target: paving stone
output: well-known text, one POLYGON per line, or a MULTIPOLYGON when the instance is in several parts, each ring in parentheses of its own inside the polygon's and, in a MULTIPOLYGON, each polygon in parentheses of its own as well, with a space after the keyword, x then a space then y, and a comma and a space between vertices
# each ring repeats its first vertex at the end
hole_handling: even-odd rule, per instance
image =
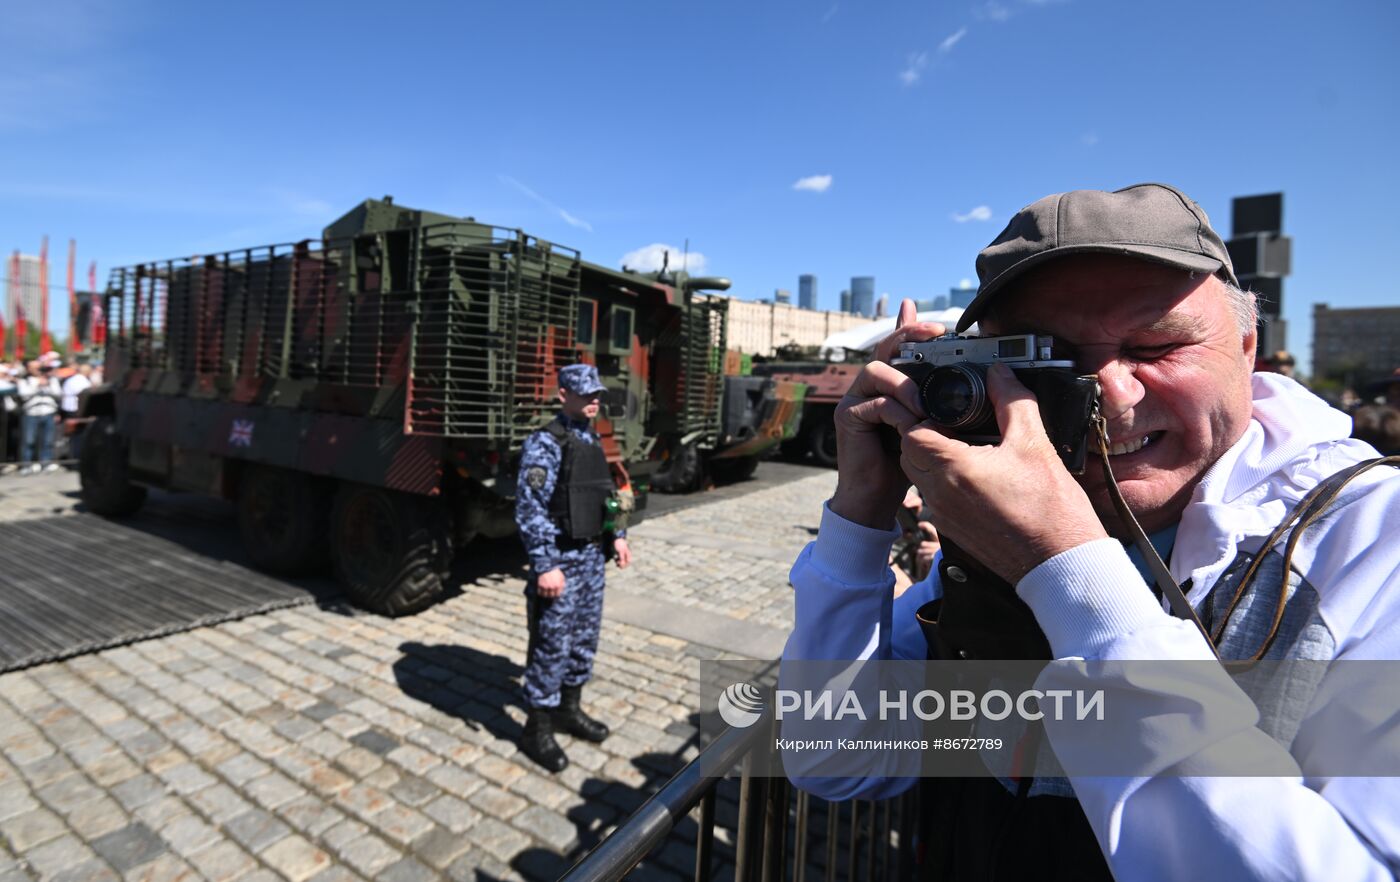
POLYGON ((97 853, 118 871, 124 874, 136 867, 155 859, 167 850, 164 842, 144 823, 137 822, 93 840, 92 847, 97 853))
POLYGON ((431 770, 427 776, 428 780, 435 784, 445 791, 461 798, 467 798, 486 784, 484 780, 454 766, 443 765, 431 770))
POLYGON ((178 819, 162 828, 159 832, 175 853, 187 858, 197 852, 223 840, 223 834, 217 829, 193 814, 178 819))
POLYGON ((473 768, 474 772, 503 787, 507 787, 515 781, 527 775, 527 770, 518 764, 500 757, 487 755, 477 761, 473 768))
POLYGON ((483 811, 488 817, 500 819, 508 819, 524 809, 529 804, 523 799, 496 787, 488 786, 479 790, 470 797, 468 801, 483 811))
POLYGON ((82 774, 68 774, 55 782, 39 789, 37 793, 39 799, 57 811, 65 815, 85 803, 101 796, 102 792, 94 786, 82 774))
POLYGON ((442 827, 434 826, 413 842, 409 850, 414 856, 438 870, 444 870, 458 857, 471 848, 471 841, 466 837, 442 827))
POLYGON ((260 809, 253 809, 230 820, 223 825, 225 830, 251 853, 257 854, 269 845, 288 835, 291 831, 287 825, 272 815, 260 809))
POLYGON ((270 810, 274 809, 306 794, 306 790, 277 771, 251 781, 243 788, 245 793, 261 806, 270 810))
MULTIPOLYGON (((50 878, 52 882, 120 882, 121 877, 104 862, 94 857, 67 869, 53 874, 50 878)), ((4 878, 1 874, 0 879, 4 878)))
POLYGON ((308 882, 364 882, 363 878, 342 865, 332 865, 332 866, 312 877, 308 882))
POLYGON ((307 796, 278 808, 278 814, 297 831, 312 838, 318 837, 331 827, 345 819, 345 814, 313 796, 307 796))
POLYGON ((454 834, 463 833, 477 823, 482 817, 482 812, 464 801, 453 796, 445 795, 427 805, 423 810, 426 814, 454 834))
POLYGON ((104 795, 75 809, 68 817, 68 823, 77 834, 87 841, 124 827, 129 821, 128 813, 114 800, 104 795))
POLYGON ((26 864, 44 880, 60 873, 76 869, 79 865, 95 860, 94 852, 73 835, 66 835, 57 839, 51 840, 26 852, 24 857, 26 864))
POLYGON ((268 764, 247 753, 241 753, 217 765, 217 770, 230 784, 241 787, 250 781, 268 773, 272 769, 268 764))
POLYGON ((362 818, 370 818, 390 805, 391 801, 383 791, 367 785, 355 785, 346 790, 336 797, 336 802, 344 807, 352 813, 362 818))
POLYGON ((372 773, 384 764, 383 760, 378 754, 363 748, 355 747, 341 753, 334 758, 335 763, 347 771, 353 777, 362 778, 372 773))
POLYGON ((136 810, 133 814, 138 821, 153 829, 157 829, 172 821, 190 813, 187 805, 179 799, 171 796, 166 796, 136 810))
POLYGON ((0 822, 0 833, 16 853, 23 853, 43 843, 61 837, 66 831, 66 827, 58 816, 46 809, 38 808, 0 822))
POLYGON ((189 801, 194 805, 215 823, 221 824, 253 808, 252 804, 226 785, 219 784, 193 794, 189 801))
POLYGON ((524 797, 532 802, 550 809, 557 808, 577 796, 577 791, 561 786, 553 781, 534 774, 530 774, 515 781, 510 786, 511 791, 524 797))
MULTIPOLYGON (((201 876, 191 865, 171 854, 166 854, 126 874, 124 882, 199 882, 201 876)), ((239 882, 248 882, 249 876, 240 877, 239 882)))
POLYGON ((442 795, 442 790, 432 783, 422 778, 414 776, 410 776, 401 779, 389 789, 390 794, 400 802, 412 807, 419 807, 442 795))
POLYGON ((216 779, 193 762, 184 762, 167 769, 161 776, 175 793, 188 794, 204 789, 217 783, 216 779))
POLYGON ((352 743, 381 756, 386 756, 400 746, 400 742, 392 736, 378 729, 368 729, 349 738, 352 743))
POLYGON ((434 882, 439 878, 438 873, 412 857, 405 857, 383 870, 378 877, 381 882, 434 882))
POLYGON ((338 849, 338 856, 354 870, 370 878, 376 878, 381 871, 401 858, 402 854, 377 836, 369 835, 356 838, 338 849))
POLYGON ((152 802, 166 795, 166 784, 154 775, 144 774, 112 787, 111 792, 126 809, 134 810, 152 802))
POLYGON ((531 840, 525 834, 492 817, 486 817, 474 829, 472 838, 475 843, 502 862, 508 862, 517 854, 529 846, 531 840))
POLYGON ((257 864, 253 857, 234 842, 224 841, 192 856, 189 861, 208 882, 229 882, 257 868, 257 864))
POLYGON ((394 804, 374 815, 374 826, 385 837, 401 846, 407 845, 432 827, 432 821, 421 813, 405 806, 394 804))
POLYGON ((300 836, 293 835, 285 838, 261 852, 261 858, 284 878, 296 882, 302 882, 329 866, 331 862, 329 855, 300 836))
POLYGON ((574 824, 559 814, 539 806, 530 806, 510 820, 512 825, 554 848, 565 851, 573 847, 578 841, 578 831, 574 824))

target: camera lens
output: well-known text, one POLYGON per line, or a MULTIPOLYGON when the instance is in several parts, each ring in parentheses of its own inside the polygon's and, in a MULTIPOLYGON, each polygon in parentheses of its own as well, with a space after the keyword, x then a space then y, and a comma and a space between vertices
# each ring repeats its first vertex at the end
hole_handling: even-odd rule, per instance
POLYGON ((964 429, 981 424, 991 413, 986 391, 984 367, 970 362, 938 367, 928 375, 921 387, 921 398, 926 413, 933 422, 948 429, 964 429))

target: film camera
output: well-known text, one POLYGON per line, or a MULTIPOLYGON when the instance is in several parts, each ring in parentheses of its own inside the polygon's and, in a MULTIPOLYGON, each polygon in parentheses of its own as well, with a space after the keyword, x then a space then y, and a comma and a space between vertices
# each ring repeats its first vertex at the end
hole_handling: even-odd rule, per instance
POLYGON ((992 444, 1001 440, 995 413, 986 388, 986 371, 991 364, 1002 363, 1015 370, 1017 379, 1035 395, 1048 436, 1069 472, 1082 475, 1100 389, 1094 377, 1077 374, 1072 360, 1054 358, 1053 337, 1029 334, 992 337, 965 337, 949 334, 922 343, 903 343, 891 364, 915 381, 926 417, 949 435, 972 444, 992 444))

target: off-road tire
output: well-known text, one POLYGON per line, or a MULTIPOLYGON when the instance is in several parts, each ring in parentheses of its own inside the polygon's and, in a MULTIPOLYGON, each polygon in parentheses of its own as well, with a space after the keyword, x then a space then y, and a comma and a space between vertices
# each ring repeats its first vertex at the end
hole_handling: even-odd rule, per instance
POLYGON ((759 460, 756 456, 735 457, 711 460, 708 464, 709 474, 718 483, 736 483, 750 479, 754 474, 758 466, 759 460))
POLYGON ((237 498, 238 525, 244 549, 259 568, 285 575, 303 575, 325 570, 329 562, 327 536, 329 521, 328 505, 330 497, 329 488, 317 478, 294 470, 255 464, 247 467, 240 477, 237 498))
POLYGON ((115 423, 110 417, 101 417, 89 428, 84 442, 79 466, 81 498, 87 509, 99 515, 117 517, 133 514, 143 505, 147 494, 146 487, 130 482, 128 464, 128 442, 117 430, 115 423))
POLYGON ((824 418, 812 425, 806 433, 808 448, 813 458, 818 464, 828 467, 837 467, 837 439, 833 416, 829 412, 824 418))
POLYGON ((703 470, 699 450, 695 444, 686 444, 673 451, 660 470, 653 475, 652 482, 653 488, 667 493, 688 493, 698 488, 703 477, 703 470))
POLYGON ((445 590, 444 578, 451 562, 450 522, 440 501, 401 492, 344 481, 336 493, 330 520, 331 551, 337 576, 356 606, 393 618, 418 612, 434 603, 445 590))

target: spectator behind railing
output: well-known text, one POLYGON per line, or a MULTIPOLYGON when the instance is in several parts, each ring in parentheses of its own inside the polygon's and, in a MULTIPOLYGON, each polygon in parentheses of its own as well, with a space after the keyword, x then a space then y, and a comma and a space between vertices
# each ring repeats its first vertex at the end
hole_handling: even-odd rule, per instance
POLYGON ((1400 408, 1386 404, 1374 404, 1360 407, 1353 413, 1353 424, 1352 437, 1365 441, 1375 447, 1383 456, 1400 455, 1400 408))

